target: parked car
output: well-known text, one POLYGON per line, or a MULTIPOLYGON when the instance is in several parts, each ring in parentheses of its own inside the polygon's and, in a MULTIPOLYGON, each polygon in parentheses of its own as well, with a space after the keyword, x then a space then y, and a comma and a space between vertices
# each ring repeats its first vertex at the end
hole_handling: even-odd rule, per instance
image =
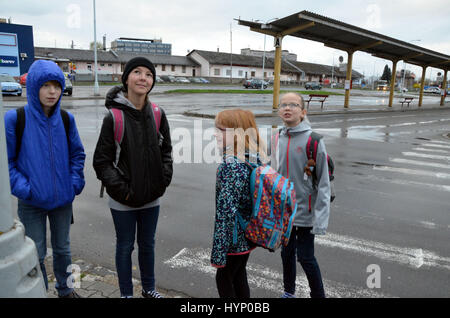
POLYGON ((424 88, 424 93, 427 93, 440 94, 441 92, 440 88, 435 86, 431 86, 424 88))
POLYGON ((195 77, 191 77, 190 79, 189 77, 189 81, 192 83, 202 83, 202 82, 199 78, 195 77))
POLYGON ((243 86, 248 89, 249 88, 259 88, 259 90, 262 86, 264 90, 265 89, 266 89, 268 85, 268 83, 260 79, 250 79, 244 81, 243 86))
POLYGON ((305 83, 305 89, 308 90, 308 89, 315 90, 321 90, 322 87, 320 83, 316 82, 309 82, 305 83))
POLYGON ((156 74, 155 80, 156 78, 156 83, 163 83, 164 81, 165 80, 161 79, 161 77, 157 75, 156 74))
POLYGON ((210 81, 204 78, 200 77, 198 78, 202 83, 206 84, 210 83, 210 81))
POLYGON ((177 83, 190 83, 190 81, 185 77, 177 77, 176 80, 177 83))
POLYGON ((168 82, 171 83, 176 82, 176 78, 174 76, 170 75, 161 75, 160 77, 164 82, 168 82))
POLYGON ((67 93, 70 97, 72 95, 73 91, 73 87, 72 83, 68 77, 66 77, 65 80, 65 88, 63 92, 63 95, 67 93))
POLYGON ((28 73, 26 73, 22 74, 19 78, 19 82, 22 86, 26 86, 26 81, 28 73))
POLYGON ((2 95, 14 95, 21 96, 22 94, 22 86, 18 83, 16 81, 11 75, 7 74, 0 74, 0 79, 2 90, 2 95))

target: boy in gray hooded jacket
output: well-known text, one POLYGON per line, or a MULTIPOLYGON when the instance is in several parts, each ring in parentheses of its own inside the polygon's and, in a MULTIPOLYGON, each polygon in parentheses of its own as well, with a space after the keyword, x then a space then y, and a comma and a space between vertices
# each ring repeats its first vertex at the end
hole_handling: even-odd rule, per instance
POLYGON ((306 147, 308 139, 312 131, 310 124, 306 117, 307 111, 304 106, 303 97, 295 93, 286 93, 281 98, 278 113, 285 126, 280 132, 275 144, 277 171, 294 182, 298 207, 293 228, 288 246, 282 248, 281 254, 283 266, 284 298, 294 297, 295 291, 296 267, 296 255, 307 277, 311 291, 310 296, 314 298, 321 298, 325 296, 320 269, 314 254, 314 236, 326 234, 330 210, 330 184, 328 172, 327 154, 323 140, 321 138, 318 146, 315 167, 315 173, 318 179, 313 182, 313 178, 305 173, 305 167, 309 168, 306 147))

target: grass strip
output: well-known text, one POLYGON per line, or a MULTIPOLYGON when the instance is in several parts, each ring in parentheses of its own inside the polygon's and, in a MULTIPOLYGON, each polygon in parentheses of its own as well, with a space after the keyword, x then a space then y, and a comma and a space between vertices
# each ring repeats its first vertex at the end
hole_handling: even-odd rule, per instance
MULTIPOLYGON (((273 94, 273 90, 247 90, 227 89, 229 90, 221 89, 173 89, 175 90, 170 90, 163 92, 166 94, 273 94)), ((314 94, 327 95, 343 95, 345 94, 335 92, 321 91, 313 91, 307 90, 309 91, 295 90, 283 90, 279 92, 282 94, 289 92, 295 92, 304 95, 314 94)))

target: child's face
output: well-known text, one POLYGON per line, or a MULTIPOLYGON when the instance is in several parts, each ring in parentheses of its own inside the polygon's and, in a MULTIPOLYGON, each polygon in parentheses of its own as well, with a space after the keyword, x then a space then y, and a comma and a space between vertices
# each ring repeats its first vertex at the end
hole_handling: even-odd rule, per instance
POLYGON ((302 109, 302 102, 300 98, 295 94, 287 93, 282 98, 280 102, 280 106, 278 112, 279 116, 283 121, 285 125, 290 127, 294 127, 300 123, 305 117, 307 113, 307 109, 302 109))
POLYGON ((126 82, 128 89, 128 93, 132 93, 138 95, 143 95, 147 94, 150 90, 153 84, 153 76, 151 70, 146 67, 142 66, 138 66, 130 72, 126 82))
POLYGON ((41 104, 44 108, 50 108, 56 105, 60 97, 62 90, 61 86, 60 86, 59 82, 55 81, 49 81, 45 83, 44 83, 40 89, 39 92, 39 97, 41 104))

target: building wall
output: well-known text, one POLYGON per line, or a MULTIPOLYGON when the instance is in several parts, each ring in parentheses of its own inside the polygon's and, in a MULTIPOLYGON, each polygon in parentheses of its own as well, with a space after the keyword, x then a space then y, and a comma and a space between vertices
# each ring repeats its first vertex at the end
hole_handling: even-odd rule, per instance
MULTIPOLYGON (((232 77, 241 79, 260 78, 264 78, 266 80, 274 80, 274 70, 271 68, 264 68, 264 72, 262 68, 263 67, 255 67, 241 66, 235 65, 237 66, 232 66, 232 77), (263 76, 265 73, 266 76, 263 76)), ((210 77, 214 78, 216 77, 229 78, 230 76, 231 69, 230 65, 216 65, 212 64, 209 69, 210 77)), ((295 81, 297 78, 297 74, 283 73, 279 75, 281 81, 295 81)))
POLYGON ((210 73, 210 63, 204 58, 201 55, 194 51, 194 52, 189 55, 189 56, 197 62, 197 63, 201 65, 198 67, 199 71, 200 74, 196 75, 199 76, 207 77, 211 76, 210 73))
POLYGON ((27 72, 34 60, 34 46, 32 26, 3 23, 0 23, 0 58, 3 57, 4 62, 0 64, 0 73, 6 73, 16 77, 27 72), (14 63, 9 63, 10 61, 14 61, 14 63))
POLYGON ((156 70, 157 75, 171 75, 176 76, 191 77, 195 75, 196 76, 200 76, 200 67, 190 66, 175 65, 165 64, 157 64, 155 68, 156 70))

